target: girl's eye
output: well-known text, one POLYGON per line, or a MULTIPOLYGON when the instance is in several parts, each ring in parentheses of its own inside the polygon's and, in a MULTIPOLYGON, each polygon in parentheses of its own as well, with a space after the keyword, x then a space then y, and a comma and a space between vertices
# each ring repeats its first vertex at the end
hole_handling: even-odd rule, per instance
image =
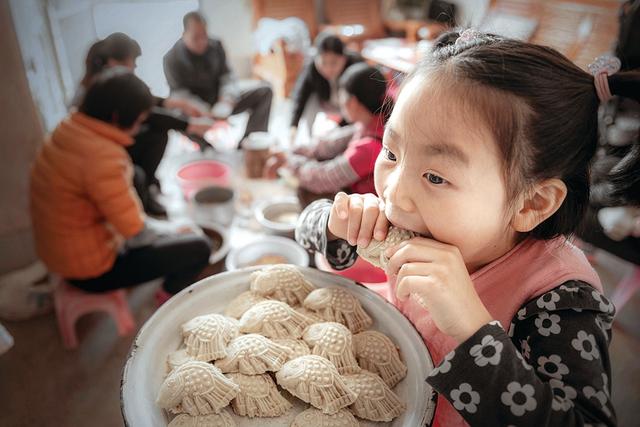
POLYGON ((383 154, 386 159, 390 161, 395 161, 397 160, 395 154, 392 153, 388 148, 384 147, 383 148, 383 154))
POLYGON ((427 173, 423 175, 431 184, 439 185, 444 184, 448 181, 445 180, 441 177, 437 175, 431 173, 427 173))

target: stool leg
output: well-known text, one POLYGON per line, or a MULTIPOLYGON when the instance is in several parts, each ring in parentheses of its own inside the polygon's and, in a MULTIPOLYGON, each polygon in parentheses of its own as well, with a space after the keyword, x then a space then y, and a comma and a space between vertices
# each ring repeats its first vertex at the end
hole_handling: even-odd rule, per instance
POLYGON ((636 292, 640 290, 640 267, 633 267, 635 268, 620 281, 615 291, 611 297, 611 301, 618 311, 624 306, 633 295, 636 292))

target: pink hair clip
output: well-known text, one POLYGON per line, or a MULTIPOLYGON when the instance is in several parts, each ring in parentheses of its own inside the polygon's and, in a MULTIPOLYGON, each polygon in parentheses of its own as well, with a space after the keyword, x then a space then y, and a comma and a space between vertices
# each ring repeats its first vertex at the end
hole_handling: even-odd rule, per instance
POLYGON ((619 71, 621 67, 621 62, 619 58, 608 54, 597 57, 594 62, 588 65, 588 69, 594 77, 594 83, 598 97, 602 103, 609 100, 612 96, 609 86, 608 77, 619 71))
POLYGON ((470 28, 465 30, 464 30, 456 40, 455 44, 458 45, 462 43, 468 42, 479 38, 482 36, 482 33, 474 29, 470 28))

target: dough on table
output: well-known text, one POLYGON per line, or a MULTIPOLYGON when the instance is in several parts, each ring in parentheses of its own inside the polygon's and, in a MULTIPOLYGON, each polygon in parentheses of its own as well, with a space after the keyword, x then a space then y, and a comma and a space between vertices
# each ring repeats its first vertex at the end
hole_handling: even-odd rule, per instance
POLYGON ((387 236, 384 241, 371 240, 371 242, 365 247, 357 246, 356 250, 359 256, 375 266, 379 268, 386 269, 389 259, 384 254, 385 250, 398 244, 403 241, 408 240, 416 236, 416 233, 391 226, 388 231, 387 236))
POLYGON ((201 416, 193 416, 186 414, 179 414, 169 423, 168 427, 238 427, 227 411, 223 411, 218 414, 213 414, 201 416))
POLYGON ((299 313, 285 303, 273 300, 258 303, 244 313, 240 320, 240 331, 243 333, 257 333, 265 336, 269 338, 299 338, 302 336, 304 329, 312 323, 311 319, 299 313))
POLYGON ((241 416, 256 417, 278 417, 284 414, 292 408, 292 404, 281 395, 271 376, 267 374, 250 376, 239 373, 232 373, 227 376, 241 388, 238 394, 232 401, 231 405, 235 413, 241 416))
POLYGON ((407 367, 402 360, 398 349, 391 339, 382 333, 377 331, 370 330, 354 335, 353 339, 356 358, 361 368, 379 375, 389 387, 393 387, 407 376, 407 367))
POLYGON ((306 330, 303 336, 304 341, 311 347, 311 354, 322 356, 326 358, 334 364, 340 374, 348 374, 360 372, 360 368, 355 357, 352 338, 352 334, 349 329, 340 323, 332 322, 325 322, 311 325, 306 330))
POLYGON ((253 272, 250 277, 251 285, 251 290, 266 298, 275 299, 293 306, 297 304, 301 304, 309 293, 316 288, 304 277, 297 267, 289 264, 278 264, 263 268, 263 269, 253 272))
POLYGON ((350 406, 350 410, 357 416, 363 419, 379 422, 389 422, 404 412, 406 406, 399 398, 386 384, 379 376, 370 372, 364 370, 357 374, 344 375, 344 380, 348 387, 357 394, 357 398, 354 403, 350 406))
POLYGON ((289 358, 290 352, 289 348, 281 345, 259 334, 248 334, 246 335, 241 335, 231 340, 226 350, 228 355, 225 358, 217 360, 215 364, 223 373, 234 372, 238 372, 248 375, 255 375, 262 374, 268 371, 278 371, 289 358))
POLYGON ((334 414, 325 414, 320 410, 313 408, 309 408, 296 416, 296 417, 290 425, 290 427, 358 427, 360 424, 356 418, 347 410, 341 410, 334 414))
POLYGON ((226 356, 225 348, 228 342, 233 338, 238 335, 238 325, 236 320, 219 314, 209 314, 198 316, 194 318, 182 325, 182 333, 186 348, 187 354, 197 360, 206 362, 222 358, 226 356))

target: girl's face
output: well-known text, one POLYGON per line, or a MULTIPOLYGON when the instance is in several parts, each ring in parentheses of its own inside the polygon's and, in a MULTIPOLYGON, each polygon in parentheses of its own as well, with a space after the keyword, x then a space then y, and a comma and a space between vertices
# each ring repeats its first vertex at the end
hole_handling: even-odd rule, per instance
POLYGON ((324 52, 315 56, 315 66, 319 73, 327 80, 331 81, 337 79, 343 71, 346 64, 346 56, 330 52, 324 52))
POLYGON ((425 78, 416 75, 402 90, 387 125, 383 140, 383 148, 375 166, 375 185, 377 193, 385 201, 385 213, 391 223, 397 226, 457 247, 460 251, 468 269, 472 272, 501 256, 515 245, 517 234, 510 225, 507 206, 507 195, 501 158, 494 137, 483 121, 457 101, 460 94, 439 90, 425 78))

